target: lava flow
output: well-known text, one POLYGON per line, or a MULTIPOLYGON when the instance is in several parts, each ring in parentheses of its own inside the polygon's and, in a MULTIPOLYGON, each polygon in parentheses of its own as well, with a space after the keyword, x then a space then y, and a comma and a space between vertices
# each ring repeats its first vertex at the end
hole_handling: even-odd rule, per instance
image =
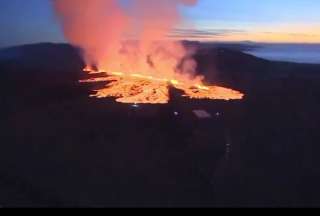
POLYGON ((198 0, 130 0, 126 1, 114 0, 54 0, 53 6, 66 38, 71 44, 81 49, 86 65, 95 66, 97 70, 86 66, 85 71, 96 77, 80 82, 101 82, 106 84, 103 88, 96 90, 92 97, 102 98, 111 97, 122 103, 133 103, 164 104, 170 102, 170 89, 174 88, 182 92, 182 96, 197 99, 227 100, 242 99, 244 95, 240 92, 225 88, 214 86, 205 86, 202 81, 205 77, 197 76, 197 61, 193 58, 198 46, 188 46, 184 42, 171 37, 172 33, 178 28, 187 24, 181 12, 181 7, 192 7, 198 4, 198 0))
POLYGON ((116 99, 117 102, 125 103, 144 104, 166 104, 170 101, 169 90, 170 86, 171 86, 184 92, 182 96, 194 99, 226 100, 240 100, 245 96, 242 93, 231 89, 215 86, 207 86, 197 83, 189 83, 178 80, 161 78, 157 78, 152 76, 147 76, 140 74, 130 74, 118 72, 114 72, 94 71, 87 67, 83 70, 92 74, 103 74, 106 76, 79 81, 83 83, 107 82, 106 87, 96 90, 96 93, 91 95, 91 97, 102 98, 112 97, 116 99))

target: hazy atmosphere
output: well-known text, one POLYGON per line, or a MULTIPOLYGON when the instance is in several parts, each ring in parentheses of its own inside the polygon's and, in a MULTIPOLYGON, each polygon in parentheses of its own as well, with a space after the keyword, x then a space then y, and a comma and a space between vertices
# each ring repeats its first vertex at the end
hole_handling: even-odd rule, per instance
MULTIPOLYGON (((244 41, 275 42, 316 43, 320 42, 320 32, 319 28, 320 18, 319 12, 320 2, 316 0, 298 0, 284 1, 270 0, 266 1, 246 0, 230 0, 226 1, 210 0, 199 0, 195 6, 191 7, 180 7, 188 22, 175 27, 178 29, 169 36, 181 39, 216 41, 244 41)), ((0 26, 2 32, 0 36, 0 46, 2 47, 20 44, 43 42, 60 42, 64 41, 63 35, 57 23, 52 6, 53 0, 28 0, 27 2, 23 0, 2 0, 0 11, 1 15, 0 26)), ((124 8, 128 4, 128 0, 122 0, 124 8)))

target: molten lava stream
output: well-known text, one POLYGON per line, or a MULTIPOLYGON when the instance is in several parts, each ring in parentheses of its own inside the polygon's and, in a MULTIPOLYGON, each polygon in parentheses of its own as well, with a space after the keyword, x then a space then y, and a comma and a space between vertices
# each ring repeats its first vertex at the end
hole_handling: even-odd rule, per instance
POLYGON ((240 100, 245 96, 242 93, 231 89, 215 86, 207 86, 200 84, 187 84, 179 80, 173 80, 162 78, 157 78, 140 74, 127 74, 119 72, 113 72, 109 73, 101 71, 96 72, 87 67, 83 70, 90 74, 105 73, 106 76, 79 81, 84 83, 105 82, 109 83, 103 88, 98 90, 90 97, 103 98, 111 97, 116 98, 117 102, 125 103, 146 104, 164 104, 168 103, 170 99, 169 94, 169 87, 171 86, 184 92, 183 96, 192 99, 228 100, 240 100))

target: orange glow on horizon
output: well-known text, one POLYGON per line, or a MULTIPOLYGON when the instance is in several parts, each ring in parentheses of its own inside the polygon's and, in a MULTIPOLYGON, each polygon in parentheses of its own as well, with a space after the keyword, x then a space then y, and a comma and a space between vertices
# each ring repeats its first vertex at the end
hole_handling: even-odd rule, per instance
MULTIPOLYGON (((253 27, 243 26, 244 31, 233 32, 224 34, 218 35, 206 36, 198 39, 200 41, 206 41, 237 42, 246 41, 272 43, 320 43, 320 25, 309 24, 286 24, 270 25, 266 24, 258 27, 253 27)), ((184 39, 189 40, 195 40, 191 37, 188 38, 187 34, 184 39)), ((210 29, 214 28, 209 25, 205 28, 210 29)))

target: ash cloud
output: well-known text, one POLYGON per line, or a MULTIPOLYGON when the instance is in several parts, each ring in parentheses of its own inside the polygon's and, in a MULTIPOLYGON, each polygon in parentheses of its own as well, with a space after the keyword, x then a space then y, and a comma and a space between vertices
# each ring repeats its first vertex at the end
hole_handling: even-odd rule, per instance
POLYGON ((177 78, 177 76, 182 76, 186 79, 191 79, 195 73, 196 64, 192 58, 193 50, 187 50, 180 42, 169 40, 167 36, 179 24, 183 22, 183 18, 179 12, 179 6, 194 6, 198 0, 127 0, 126 2, 118 0, 54 0, 53 5, 57 16, 63 28, 66 39, 71 43, 84 49, 85 51, 85 59, 89 65, 95 65, 99 68, 108 70, 148 74, 159 76, 165 76, 169 78, 177 78))

